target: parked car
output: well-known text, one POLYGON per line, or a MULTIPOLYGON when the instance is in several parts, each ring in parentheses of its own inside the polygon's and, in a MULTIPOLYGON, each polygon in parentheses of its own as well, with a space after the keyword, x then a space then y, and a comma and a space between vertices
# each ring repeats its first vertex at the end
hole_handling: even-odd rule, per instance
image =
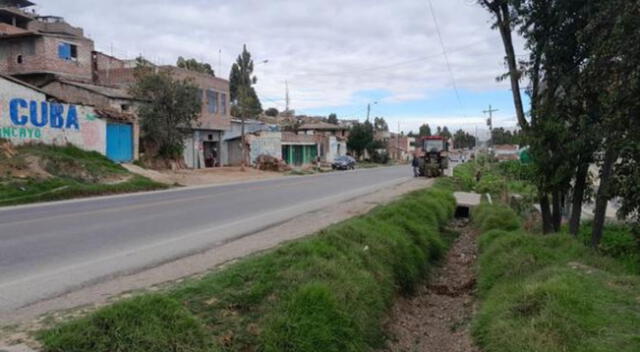
POLYGON ((355 169, 356 164, 356 160, 353 158, 349 156, 341 156, 337 158, 336 158, 332 164, 332 169, 337 170, 346 170, 355 169))

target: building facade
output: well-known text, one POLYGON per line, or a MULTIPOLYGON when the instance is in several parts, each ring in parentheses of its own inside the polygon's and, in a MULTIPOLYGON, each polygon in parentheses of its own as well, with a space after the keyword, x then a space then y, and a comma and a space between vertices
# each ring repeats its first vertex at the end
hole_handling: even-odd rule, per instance
POLYGON ((36 87, 9 76, 0 75, 0 138, 6 139, 17 145, 28 143, 40 143, 52 145, 61 145, 71 144, 88 151, 96 151, 116 161, 125 162, 132 161, 136 156, 134 124, 128 116, 101 110, 89 106, 64 103, 55 97, 36 87))
MULTIPOLYGON (((135 81, 136 60, 123 60, 95 51, 93 41, 85 36, 82 28, 73 27, 61 17, 37 15, 33 9, 34 3, 27 0, 0 0, 0 72, 4 73, 34 86, 64 102, 91 107, 104 114, 127 122, 132 127, 121 129, 123 136, 131 134, 135 140, 133 144, 134 158, 138 155, 139 133, 138 122, 135 116, 138 103, 127 91, 135 81)), ((229 129, 231 123, 229 89, 229 82, 211 75, 190 71, 172 66, 154 66, 155 70, 169 73, 175 78, 192 82, 199 88, 203 108, 195 124, 184 127, 188 136, 185 142, 184 160, 186 167, 195 168, 223 166, 228 148, 224 145, 223 134, 229 129)))

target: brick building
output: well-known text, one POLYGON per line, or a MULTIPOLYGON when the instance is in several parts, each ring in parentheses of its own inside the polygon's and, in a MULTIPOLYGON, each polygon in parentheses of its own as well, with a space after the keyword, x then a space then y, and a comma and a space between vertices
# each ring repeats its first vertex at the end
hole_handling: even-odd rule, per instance
POLYGON ((92 82, 92 54, 94 50, 94 44, 92 40, 84 36, 83 30, 67 23, 62 17, 52 16, 40 16, 29 10, 33 3, 26 0, 1 0, 0 5, 0 70, 22 80, 37 86, 53 76, 63 77, 68 79, 88 82, 92 82))
MULTIPOLYGON (((137 102, 128 94, 128 89, 135 81, 134 73, 136 60, 123 60, 95 51, 93 41, 85 36, 82 28, 73 27, 61 17, 37 15, 32 8, 35 4, 27 0, 0 0, 0 72, 22 80, 58 97, 66 102, 91 106, 118 116, 131 115, 131 129, 137 156, 138 134, 138 123, 135 116, 137 102)), ((227 149, 222 138, 223 133, 230 128, 229 82, 211 75, 190 71, 171 66, 160 66, 155 69, 170 73, 177 78, 190 80, 200 88, 202 100, 202 111, 197 123, 188 127, 190 135, 186 142, 184 155, 186 166, 194 168, 221 166, 227 149)))

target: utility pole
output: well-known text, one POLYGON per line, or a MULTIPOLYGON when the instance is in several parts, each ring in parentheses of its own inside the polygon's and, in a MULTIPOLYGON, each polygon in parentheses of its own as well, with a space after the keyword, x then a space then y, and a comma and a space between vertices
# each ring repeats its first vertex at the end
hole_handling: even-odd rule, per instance
POLYGON ((397 161, 400 161, 401 157, 400 142, 401 133, 400 126, 400 121, 398 121, 398 126, 397 143, 397 161))
POLYGON ((288 81, 285 81, 285 86, 286 90, 285 95, 286 108, 285 111, 287 115, 289 114, 290 104, 290 97, 289 92, 288 81))
POLYGON ((489 110, 486 110, 482 112, 486 114, 488 113, 489 115, 489 119, 487 120, 487 124, 489 128, 490 137, 489 138, 489 145, 492 146, 493 146, 493 142, 492 133, 493 125, 492 114, 495 112, 500 111, 497 109, 492 109, 492 107, 493 106, 489 105, 489 110))
MULTIPOLYGON (((367 120, 371 119, 370 118, 371 107, 371 103, 370 102, 367 106, 367 120)), ((376 101, 372 103, 374 104, 374 105, 379 103, 376 101)))

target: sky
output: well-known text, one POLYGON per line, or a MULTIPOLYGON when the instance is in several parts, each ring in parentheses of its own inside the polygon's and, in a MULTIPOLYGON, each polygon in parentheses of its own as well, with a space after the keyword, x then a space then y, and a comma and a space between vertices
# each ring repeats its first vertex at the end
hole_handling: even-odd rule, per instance
POLYGON ((505 72, 504 51, 499 33, 491 29, 491 15, 473 0, 138 0, 35 0, 39 14, 63 16, 71 25, 83 27, 86 35, 95 41, 96 49, 123 58, 133 58, 141 54, 159 64, 174 64, 178 56, 210 62, 219 77, 228 78, 229 69, 245 43, 255 60, 256 88, 264 108, 275 107, 283 111, 285 107, 285 81, 289 87, 291 106, 298 114, 319 115, 337 114, 339 118, 365 120, 367 113, 367 105, 371 105, 371 117, 383 116, 393 131, 417 131, 421 124, 445 125, 452 129, 485 131, 487 115, 482 112, 493 106, 495 126, 513 127, 516 123, 509 82, 497 82, 496 78, 505 72))

